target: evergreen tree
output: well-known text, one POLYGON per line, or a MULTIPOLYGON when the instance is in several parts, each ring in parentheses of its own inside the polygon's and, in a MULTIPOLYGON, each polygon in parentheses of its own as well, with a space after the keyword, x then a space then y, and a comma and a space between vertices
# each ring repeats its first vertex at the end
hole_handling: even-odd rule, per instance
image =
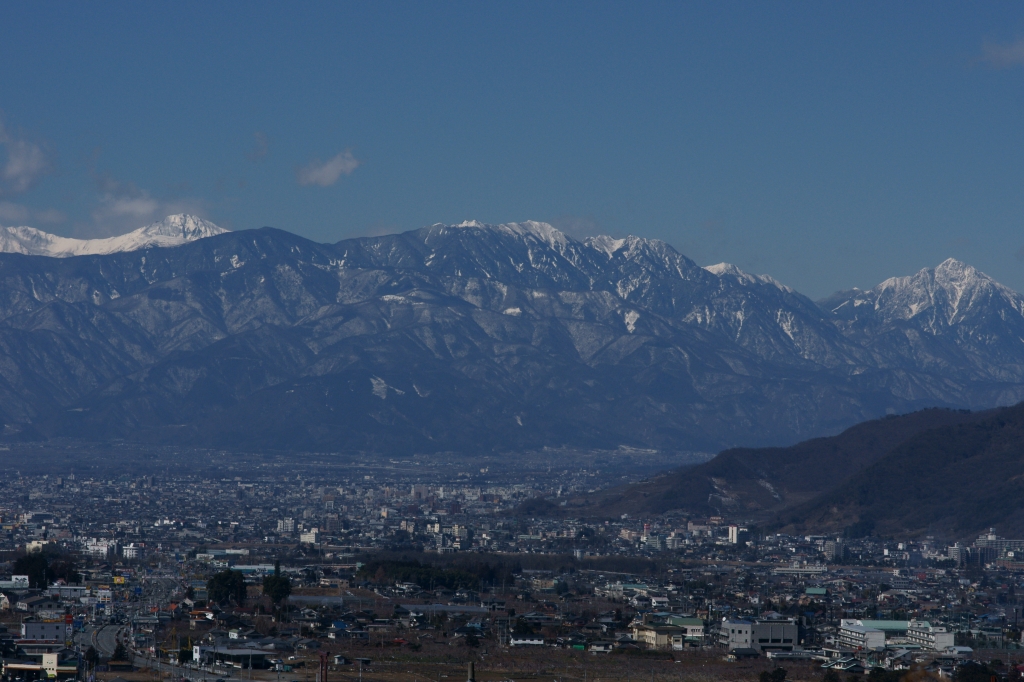
POLYGON ((269 596, 275 605, 277 605, 291 594, 291 581, 287 576, 281 575, 280 568, 280 562, 278 559, 275 563, 274 575, 269 576, 265 576, 263 582, 263 591, 265 595, 269 596))
POLYGON ((246 588, 243 573, 229 569, 216 574, 207 582, 207 589, 210 600, 219 603, 230 600, 239 605, 243 603, 246 595, 246 588))

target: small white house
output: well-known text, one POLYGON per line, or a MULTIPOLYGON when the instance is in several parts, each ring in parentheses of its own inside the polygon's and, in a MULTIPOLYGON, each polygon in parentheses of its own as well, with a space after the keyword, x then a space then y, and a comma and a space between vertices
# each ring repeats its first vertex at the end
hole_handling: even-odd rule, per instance
POLYGON ((510 639, 510 646, 544 646, 544 641, 543 637, 534 635, 513 635, 510 639))

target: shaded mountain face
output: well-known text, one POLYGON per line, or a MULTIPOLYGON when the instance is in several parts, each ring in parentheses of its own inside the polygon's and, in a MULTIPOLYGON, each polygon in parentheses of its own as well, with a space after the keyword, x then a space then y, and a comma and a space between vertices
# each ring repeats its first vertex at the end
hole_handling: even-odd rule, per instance
MULTIPOLYGON (((245 449, 344 450, 391 454, 455 450, 638 446, 683 451, 710 451, 729 446, 788 442, 838 430, 868 418, 929 405, 991 405, 1020 399, 1024 341, 1013 347, 1007 332, 985 371, 959 358, 984 358, 984 348, 956 317, 947 326, 919 327, 945 349, 945 364, 880 342, 896 322, 855 323, 764 276, 751 276, 730 266, 700 267, 662 242, 633 237, 574 240, 541 222, 500 225, 436 225, 407 233, 318 244, 272 228, 214 235, 178 246, 60 259, 0 253, 0 414, 7 438, 75 437, 101 440, 112 438, 245 449)), ((985 319, 980 293, 973 323, 985 319)))
MULTIPOLYGON (((728 449, 703 464, 667 472, 638 483, 610 489, 571 500, 555 512, 576 516, 617 517, 624 513, 637 516, 662 514, 672 509, 703 515, 726 514, 731 518, 744 518, 767 522, 780 518, 802 519, 803 515, 786 512, 822 498, 825 493, 843 487, 846 482, 918 435, 936 429, 984 420, 990 413, 932 408, 898 416, 891 416, 858 424, 835 436, 812 439, 787 447, 728 449)), ((853 522, 844 523, 837 515, 838 531, 853 522)), ((814 530, 813 524, 802 530, 814 530)))
POLYGON ((1024 405, 992 411, 975 418, 920 432, 907 439, 875 462, 815 499, 782 512, 775 521, 776 525, 795 532, 840 532, 854 530, 859 534, 873 533, 906 537, 930 534, 948 538, 967 538, 993 526, 1002 535, 1018 537, 1024 527, 1024 405))

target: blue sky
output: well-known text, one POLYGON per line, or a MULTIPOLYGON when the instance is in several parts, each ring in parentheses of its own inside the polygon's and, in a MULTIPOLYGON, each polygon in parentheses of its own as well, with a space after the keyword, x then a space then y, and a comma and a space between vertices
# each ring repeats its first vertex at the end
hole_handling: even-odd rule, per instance
POLYGON ((411 229, 435 222, 545 220, 573 234, 633 234, 664 239, 703 265, 724 260, 772 276, 814 297, 932 266, 950 256, 969 262, 1020 292, 1024 289, 1024 6, 1019 3, 734 3, 516 2, 237 3, 7 3, 0 17, 0 225, 30 225, 67 236, 103 236, 127 231, 172 212, 191 211, 233 230, 271 225, 320 241, 411 229))

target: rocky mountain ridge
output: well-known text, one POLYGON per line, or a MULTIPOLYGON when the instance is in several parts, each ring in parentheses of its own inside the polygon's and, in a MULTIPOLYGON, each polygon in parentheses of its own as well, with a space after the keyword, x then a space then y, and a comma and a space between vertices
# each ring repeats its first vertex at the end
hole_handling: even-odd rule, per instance
POLYGON ((144 248, 177 246, 195 240, 228 232, 211 222, 186 214, 170 215, 163 220, 122 235, 99 239, 78 239, 57 236, 31 227, 0 227, 0 252, 57 257, 106 254, 136 250, 144 248))
MULTIPOLYGON (((394 454, 445 450, 639 447, 706 452, 736 445, 782 444, 837 431, 863 419, 930 406, 987 407, 1019 401, 1024 392, 1024 342, 1010 333, 1020 318, 1019 295, 993 287, 979 272, 962 281, 959 313, 947 316, 948 294, 910 317, 887 312, 905 299, 881 294, 870 300, 875 314, 848 319, 765 276, 751 276, 731 266, 701 267, 663 242, 635 237, 574 239, 541 222, 490 225, 470 222, 322 245, 273 228, 216 234, 172 248, 152 248, 70 258, 0 254, 0 410, 7 438, 112 438, 247 449, 342 450, 394 454), (951 323, 926 325, 926 309, 951 323)), ((938 281, 947 282, 956 268, 943 264, 938 281)))

